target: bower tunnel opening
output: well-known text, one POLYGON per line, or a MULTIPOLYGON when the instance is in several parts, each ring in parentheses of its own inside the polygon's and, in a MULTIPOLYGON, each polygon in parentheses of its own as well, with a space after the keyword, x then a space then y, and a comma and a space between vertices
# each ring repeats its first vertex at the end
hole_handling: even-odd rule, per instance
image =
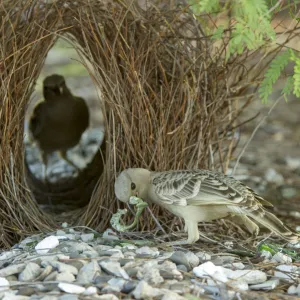
MULTIPOLYGON (((48 53, 44 65, 36 82, 35 89, 29 101, 25 116, 24 127, 25 160, 27 179, 30 188, 41 209, 48 213, 59 213, 82 207, 88 203, 97 181, 102 171, 100 160, 104 157, 100 149, 104 139, 104 125, 103 108, 100 91, 94 84, 92 79, 86 68, 89 62, 84 59, 66 38, 62 37, 57 39, 55 43, 48 53), (39 137, 34 137, 30 124, 34 124, 42 134, 48 135, 44 138, 50 148, 60 136, 62 132, 67 132, 64 143, 68 144, 68 138, 77 130, 74 126, 66 130, 61 126, 67 123, 63 119, 69 115, 66 106, 57 104, 51 114, 46 112, 51 110, 54 106, 49 106, 40 113, 37 108, 40 103, 48 103, 53 100, 46 98, 44 90, 45 80, 55 74, 61 76, 65 81, 66 86, 73 96, 83 98, 88 108, 88 127, 82 132, 79 142, 74 146, 68 147, 65 158, 61 156, 62 151, 44 151, 39 137), (44 130, 50 126, 56 130, 44 130), (92 172, 93 165, 97 166, 92 172), (47 163, 43 159, 43 152, 47 163)), ((77 123, 82 121, 82 115, 74 114, 77 123)), ((64 101, 64 97, 57 98, 61 95, 60 93, 55 101, 64 101)), ((92 70, 90 64, 88 69, 92 70)), ((73 108, 68 108, 73 112, 73 108)), ((65 95, 63 90, 61 94, 65 95)))

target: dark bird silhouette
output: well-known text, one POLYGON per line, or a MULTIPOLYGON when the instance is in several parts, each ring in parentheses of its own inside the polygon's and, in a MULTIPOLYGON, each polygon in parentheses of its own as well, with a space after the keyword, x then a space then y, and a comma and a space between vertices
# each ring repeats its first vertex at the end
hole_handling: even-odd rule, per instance
POLYGON ((38 103, 35 107, 29 122, 29 128, 32 138, 37 142, 45 168, 44 169, 44 179, 47 180, 47 162, 48 154, 57 151, 64 160, 73 166, 78 170, 78 168, 67 156, 67 150, 77 145, 79 142, 83 133, 89 127, 89 111, 86 103, 84 99, 73 95, 66 85, 64 77, 60 75, 54 74, 45 78, 43 84, 43 91, 44 101, 38 103))

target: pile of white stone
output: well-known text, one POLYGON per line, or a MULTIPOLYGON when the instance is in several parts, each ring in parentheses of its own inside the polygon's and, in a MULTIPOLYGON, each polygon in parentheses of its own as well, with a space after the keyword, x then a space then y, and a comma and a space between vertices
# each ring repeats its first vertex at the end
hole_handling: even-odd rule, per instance
MULTIPOLYGON (((87 164, 91 161, 102 143, 104 135, 104 129, 101 127, 97 128, 91 128, 84 133, 78 145, 67 152, 68 157, 77 167, 81 169, 85 168, 87 164)), ((57 153, 53 153, 48 156, 47 179, 51 182, 55 183, 61 179, 73 177, 78 175, 76 169, 65 161, 60 158, 57 153)), ((30 170, 37 178, 42 179, 44 175, 43 173, 44 167, 42 162, 41 155, 36 143, 31 143, 29 137, 28 129, 24 129, 26 133, 24 138, 25 148, 25 158, 29 166, 30 170)))
POLYGON ((299 280, 300 268, 292 262, 291 258, 281 253, 276 253, 273 257, 269 252, 261 253, 264 257, 264 264, 274 265, 272 271, 268 270, 260 271, 258 266, 242 263, 237 255, 225 254, 210 254, 206 252, 193 252, 182 249, 175 249, 171 251, 159 251, 157 247, 137 246, 130 242, 123 242, 109 230, 103 234, 92 231, 85 233, 63 224, 62 230, 46 235, 38 235, 27 238, 8 251, 2 252, 0 256, 0 299, 8 300, 39 299, 47 300, 106 299, 146 299, 150 297, 167 300, 202 298, 206 296, 212 299, 238 299, 248 290, 256 291, 261 290, 269 291, 275 289, 278 285, 283 283, 289 286, 287 293, 296 296, 300 296, 300 289, 299 280))

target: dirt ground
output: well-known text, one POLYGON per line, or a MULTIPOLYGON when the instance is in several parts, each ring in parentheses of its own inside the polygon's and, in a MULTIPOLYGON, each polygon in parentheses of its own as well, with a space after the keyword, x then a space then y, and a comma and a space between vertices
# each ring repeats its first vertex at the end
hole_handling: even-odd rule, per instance
MULTIPOLYGON (((245 179, 244 182, 246 183, 261 195, 274 204, 274 211, 276 214, 286 218, 288 223, 293 226, 300 226, 300 123, 300 99, 292 95, 287 102, 283 99, 279 101, 265 121, 261 125, 246 149, 240 161, 236 174, 243 174, 245 179)), ((245 111, 242 119, 250 118, 260 113, 254 120, 244 125, 240 128, 240 141, 234 156, 238 157, 245 144, 250 138, 254 130, 264 116, 267 115, 271 107, 280 95, 282 83, 279 83, 276 87, 276 91, 267 105, 262 104, 259 99, 253 102, 245 111)), ((231 166, 235 166, 235 161, 232 161, 231 166)))

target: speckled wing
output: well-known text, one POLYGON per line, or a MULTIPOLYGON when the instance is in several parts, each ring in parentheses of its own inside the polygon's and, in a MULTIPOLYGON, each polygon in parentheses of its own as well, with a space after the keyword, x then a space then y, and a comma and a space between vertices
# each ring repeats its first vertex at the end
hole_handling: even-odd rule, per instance
POLYGON ((255 210, 262 206, 257 197, 258 197, 252 190, 233 178, 224 175, 220 173, 206 170, 190 170, 185 171, 180 171, 160 172, 152 174, 152 182, 154 191, 162 203, 169 204, 180 205, 184 206, 189 205, 233 205, 242 206, 246 209, 255 210))

